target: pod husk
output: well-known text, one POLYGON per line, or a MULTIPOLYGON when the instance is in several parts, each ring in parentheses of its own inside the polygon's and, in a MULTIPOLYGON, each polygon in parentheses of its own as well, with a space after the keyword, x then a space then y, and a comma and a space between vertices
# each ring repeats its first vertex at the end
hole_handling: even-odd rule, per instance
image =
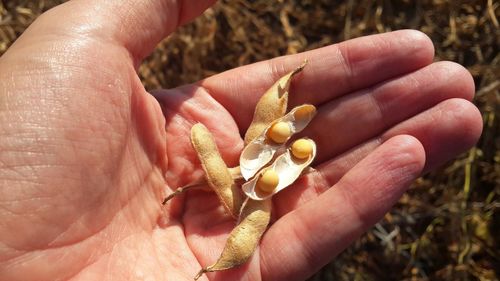
POLYGON ((230 171, 221 157, 214 140, 211 134, 203 124, 197 123, 191 129, 191 141, 205 172, 209 186, 215 191, 227 212, 234 218, 238 218, 239 213, 243 202, 243 197, 240 190, 236 184, 230 171))
MULTIPOLYGON (((195 182, 189 184, 178 188, 172 193, 166 197, 164 199, 162 203, 164 205, 169 201, 175 197, 188 191, 193 190, 199 190, 210 191, 214 189, 205 186, 209 183, 208 182, 205 176, 202 180, 195 182)), ((231 168, 228 168, 228 169, 233 179, 236 183, 238 186, 238 181, 244 180, 243 179, 239 166, 231 168)))
POLYGON ((194 279, 197 280, 203 273, 224 270, 236 267, 247 262, 254 252, 258 244, 270 221, 271 215, 271 200, 256 201, 248 198, 242 208, 238 225, 233 229, 219 258, 216 263, 200 270, 194 279))
POLYGON ((261 171, 253 178, 249 181, 243 184, 242 189, 246 196, 254 200, 270 200, 271 196, 291 185, 313 161, 316 155, 316 145, 313 140, 306 138, 313 143, 313 150, 311 156, 307 159, 302 160, 298 159, 293 156, 290 148, 284 153, 277 157, 272 164, 261 171), (255 186, 260 177, 267 169, 271 169, 275 170, 279 177, 279 181, 278 185, 273 192, 269 193, 262 192, 255 186))
POLYGON ((246 132, 244 140, 246 145, 247 144, 260 135, 262 132, 272 121, 281 117, 286 113, 288 101, 288 94, 291 80, 294 75, 302 71, 308 61, 304 61, 304 63, 289 73, 282 77, 269 88, 260 99, 256 106, 252 122, 246 132))
POLYGON ((305 104, 294 108, 289 113, 282 117, 272 121, 261 133, 261 134, 245 146, 240 156, 240 166, 241 174, 245 180, 248 180, 254 176, 257 172, 271 161, 278 150, 286 145, 286 143, 294 133, 295 134, 303 130, 310 122, 316 114, 316 108, 312 105, 305 104), (278 122, 286 122, 290 127, 291 131, 291 135, 285 142, 280 144, 272 141, 267 138, 267 131, 278 122))

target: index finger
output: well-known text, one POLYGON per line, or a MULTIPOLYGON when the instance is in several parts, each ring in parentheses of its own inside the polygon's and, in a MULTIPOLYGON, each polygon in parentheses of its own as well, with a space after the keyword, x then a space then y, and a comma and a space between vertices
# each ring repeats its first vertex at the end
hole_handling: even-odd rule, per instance
POLYGON ((426 35, 418 31, 410 30, 402 30, 388 33, 363 37, 318 49, 294 55, 284 56, 238 68, 207 78, 200 83, 211 95, 229 111, 236 121, 241 132, 244 132, 252 120, 253 110, 260 96, 280 77, 294 69, 306 59, 310 62, 303 71, 295 77, 290 90, 290 107, 298 104, 307 103, 318 105, 357 90, 371 86, 386 80, 415 70, 432 63, 434 52, 432 43, 426 35))

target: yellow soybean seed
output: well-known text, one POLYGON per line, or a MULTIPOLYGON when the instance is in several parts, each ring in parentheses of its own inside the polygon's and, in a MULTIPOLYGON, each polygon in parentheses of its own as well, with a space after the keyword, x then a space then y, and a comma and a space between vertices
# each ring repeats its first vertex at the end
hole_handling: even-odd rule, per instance
POLYGON ((270 169, 268 169, 262 174, 257 182, 257 188, 266 193, 271 193, 278 186, 279 182, 279 175, 274 170, 270 169))
POLYGON ((248 198, 242 208, 238 225, 233 229, 219 258, 216 263, 200 270, 193 280, 197 280, 203 273, 229 269, 243 264, 251 257, 257 246, 270 221, 271 213, 271 200, 256 201, 248 198))
POLYGON ((214 190, 228 213, 235 218, 237 218, 243 201, 243 197, 239 188, 236 184, 230 171, 221 157, 214 140, 211 134, 205 126, 200 123, 193 125, 191 132, 191 141, 205 172, 209 186, 214 190))
POLYGON ((310 140, 304 139, 299 139, 294 142, 291 147, 292 155, 297 158, 300 159, 306 159, 310 157, 310 156, 313 152, 313 145, 310 140))
POLYGON ((286 112, 288 101, 288 93, 292 77, 303 70, 308 61, 304 61, 304 63, 281 78, 267 90, 257 103, 252 122, 246 132, 244 140, 246 145, 261 134, 273 120, 275 120, 283 116, 286 112))
POLYGON ((292 133, 289 125, 285 122, 277 122, 268 129, 267 133, 267 137, 276 143, 281 144, 285 142, 289 138, 292 133))

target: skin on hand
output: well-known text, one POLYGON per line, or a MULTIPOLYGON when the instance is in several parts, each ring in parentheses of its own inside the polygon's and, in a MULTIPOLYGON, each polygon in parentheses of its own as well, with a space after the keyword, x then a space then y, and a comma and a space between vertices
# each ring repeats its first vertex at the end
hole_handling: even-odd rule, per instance
POLYGON ((213 133, 222 156, 229 166, 235 166, 244 143, 240 135, 249 126, 257 99, 272 83, 308 58, 309 64, 291 85, 290 106, 311 102, 318 107, 318 115, 303 133, 316 141, 319 152, 314 171, 273 198, 276 221, 265 234, 259 248, 249 263, 238 269, 206 275, 211 280, 302 280, 324 265, 387 212, 414 179, 422 172, 436 167, 473 145, 480 135, 482 123, 478 110, 470 103, 475 89, 470 75, 462 66, 449 62, 433 63, 433 47, 429 39, 420 32, 406 30, 355 39, 316 50, 237 68, 179 88, 154 92, 154 97, 145 91, 136 73, 141 61, 161 39, 203 11, 212 1, 172 1, 72 0, 42 15, 0 59, 0 275, 2 280, 190 280, 198 270, 216 260, 235 221, 223 214, 216 195, 203 192, 192 192, 162 208, 161 202, 166 193, 199 178, 203 173, 189 142, 189 130, 194 123, 201 122, 213 133))

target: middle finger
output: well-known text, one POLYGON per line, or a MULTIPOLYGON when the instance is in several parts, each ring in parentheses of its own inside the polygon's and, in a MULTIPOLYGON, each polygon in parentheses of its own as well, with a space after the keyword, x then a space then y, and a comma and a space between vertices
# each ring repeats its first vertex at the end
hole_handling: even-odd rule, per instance
POLYGON ((318 113, 309 126, 303 131, 301 135, 310 137, 316 141, 318 149, 318 155, 315 162, 320 163, 354 147, 378 135, 389 128, 419 113, 428 109, 444 100, 452 98, 472 99, 474 92, 472 77, 464 68, 457 64, 449 62, 437 62, 412 73, 393 79, 373 87, 334 100, 318 108, 318 113))

